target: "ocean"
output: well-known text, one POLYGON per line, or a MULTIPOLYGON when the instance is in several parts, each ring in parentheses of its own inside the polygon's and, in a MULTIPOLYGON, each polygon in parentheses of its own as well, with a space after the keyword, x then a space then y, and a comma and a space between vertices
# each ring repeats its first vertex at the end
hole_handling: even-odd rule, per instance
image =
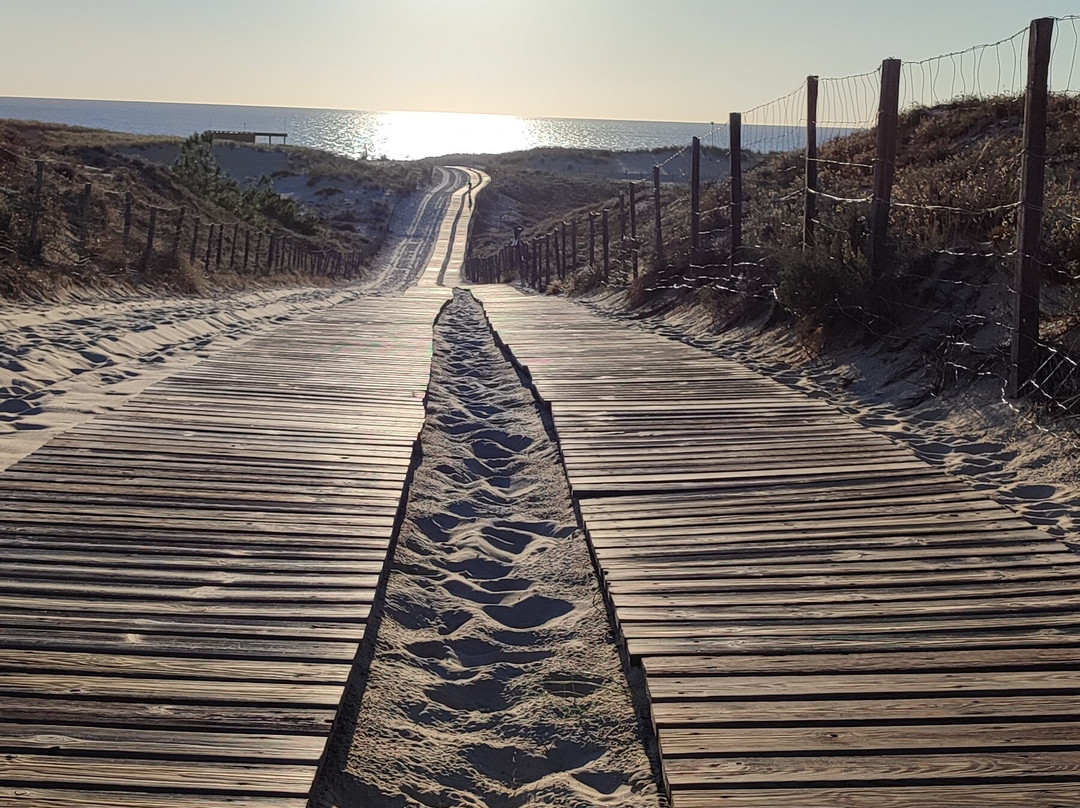
MULTIPOLYGON (((537 118, 479 114, 412 112, 383 112, 142 102, 68 100, 0 97, 0 119, 36 120, 131 133, 187 136, 207 129, 286 132, 290 144, 319 148, 347 156, 407 160, 456 154, 494 154, 544 147, 556 147, 628 151, 686 145, 697 135, 706 146, 727 147, 726 127, 706 123, 537 118)), ((753 143, 767 144, 767 150, 800 149, 805 141, 800 126, 743 127, 743 148, 754 148, 753 143)))

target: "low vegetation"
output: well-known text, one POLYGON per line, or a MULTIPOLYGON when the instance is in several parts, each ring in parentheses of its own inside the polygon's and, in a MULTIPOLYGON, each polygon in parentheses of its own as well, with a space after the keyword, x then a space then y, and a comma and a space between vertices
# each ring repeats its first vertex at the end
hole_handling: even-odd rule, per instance
POLYGON ((340 275, 342 262, 299 262, 286 269, 269 267, 270 242, 295 244, 297 254, 347 255, 366 260, 377 254, 388 232, 390 216, 397 200, 430 182, 431 164, 356 161, 300 147, 213 145, 205 134, 186 138, 148 137, 34 122, 0 121, 0 297, 11 299, 55 299, 66 294, 96 294, 95 289, 150 287, 188 292, 286 282, 325 283, 329 265, 340 275), (235 148, 244 162, 281 168, 234 178, 217 163, 221 148, 235 148), (223 243, 222 261, 205 262, 211 225, 223 243), (305 193, 281 193, 276 185, 288 182, 305 193), (43 168, 38 196, 37 160, 43 168), (189 247, 195 241, 195 261, 189 247))

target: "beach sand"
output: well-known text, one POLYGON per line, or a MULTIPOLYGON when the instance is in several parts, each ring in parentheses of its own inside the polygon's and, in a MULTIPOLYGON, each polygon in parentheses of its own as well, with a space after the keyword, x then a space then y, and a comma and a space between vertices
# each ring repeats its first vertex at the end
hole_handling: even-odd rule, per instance
POLYGON ((427 422, 420 437, 424 456, 414 479, 381 610, 372 621, 378 633, 340 716, 316 806, 470 806, 477 808, 520 806, 659 806, 661 798, 643 742, 640 713, 623 671, 583 534, 578 527, 557 447, 548 435, 534 399, 496 347, 480 307, 466 292, 458 292, 437 323, 427 422))

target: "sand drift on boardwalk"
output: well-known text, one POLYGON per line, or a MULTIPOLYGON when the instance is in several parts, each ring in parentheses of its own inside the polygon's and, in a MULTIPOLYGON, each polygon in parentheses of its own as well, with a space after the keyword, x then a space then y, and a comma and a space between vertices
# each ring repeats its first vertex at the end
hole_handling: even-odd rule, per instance
POLYGON ((660 799, 585 543, 575 519, 557 449, 549 439, 534 401, 496 347, 478 303, 459 290, 437 323, 427 422, 422 434, 423 459, 413 483, 386 590, 386 600, 357 716, 357 692, 338 721, 338 771, 329 771, 313 805, 395 806, 416 804, 495 808, 530 805, 657 806, 660 799))

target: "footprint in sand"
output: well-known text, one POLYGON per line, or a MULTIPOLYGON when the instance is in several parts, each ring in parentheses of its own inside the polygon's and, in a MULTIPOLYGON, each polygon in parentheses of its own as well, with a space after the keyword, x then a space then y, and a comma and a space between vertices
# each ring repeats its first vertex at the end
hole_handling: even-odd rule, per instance
POLYGON ((435 562, 448 571, 464 575, 475 580, 490 580, 503 578, 510 573, 511 567, 496 561, 475 557, 464 560, 435 562))
POLYGON ((572 776, 587 787, 603 795, 611 795, 627 783, 622 775, 616 772, 575 772, 572 776))
POLYGON ((549 598, 541 595, 532 595, 512 605, 488 605, 483 609, 490 617, 506 627, 516 629, 527 629, 540 627, 574 610, 576 606, 565 600, 549 598))
POLYGON ((449 580, 442 584, 443 588, 453 596, 479 604, 498 604, 505 599, 505 595, 485 591, 471 586, 463 580, 449 580))
POLYGON ((482 528, 480 532, 484 540, 490 545, 498 550, 515 554, 521 554, 537 537, 536 535, 506 527, 493 526, 489 525, 482 528))
POLYGON ((511 651, 499 645, 477 637, 468 637, 449 640, 449 647, 463 667, 483 667, 501 663, 510 664, 525 664, 546 659, 552 656, 553 652, 547 650, 525 651, 511 651))
MULTIPOLYGON (((478 442, 482 441, 496 444, 514 454, 519 454, 529 448, 534 443, 533 439, 520 435, 513 434, 500 430, 493 430, 485 429, 475 433, 474 437, 478 442)), ((474 442, 474 452, 476 452, 476 446, 474 442)))
POLYGON ((454 711, 498 712, 507 709, 511 703, 506 694, 504 683, 492 678, 485 678, 464 683, 448 682, 426 689, 426 694, 435 702, 454 711))
POLYGON ((593 693, 602 686, 603 680, 579 674, 561 673, 553 673, 544 679, 541 685, 546 691, 557 697, 571 699, 587 697, 593 693))
POLYGON ((480 772, 490 779, 516 787, 533 782, 557 772, 577 769, 599 758, 603 753, 603 749, 597 745, 584 744, 569 740, 559 740, 549 746, 542 755, 530 754, 515 746, 496 746, 485 744, 474 746, 466 751, 464 757, 480 772))
POLYGON ((450 540, 450 531, 461 523, 461 519, 449 514, 438 514, 417 518, 414 523, 424 536, 438 543, 444 543, 450 540))

